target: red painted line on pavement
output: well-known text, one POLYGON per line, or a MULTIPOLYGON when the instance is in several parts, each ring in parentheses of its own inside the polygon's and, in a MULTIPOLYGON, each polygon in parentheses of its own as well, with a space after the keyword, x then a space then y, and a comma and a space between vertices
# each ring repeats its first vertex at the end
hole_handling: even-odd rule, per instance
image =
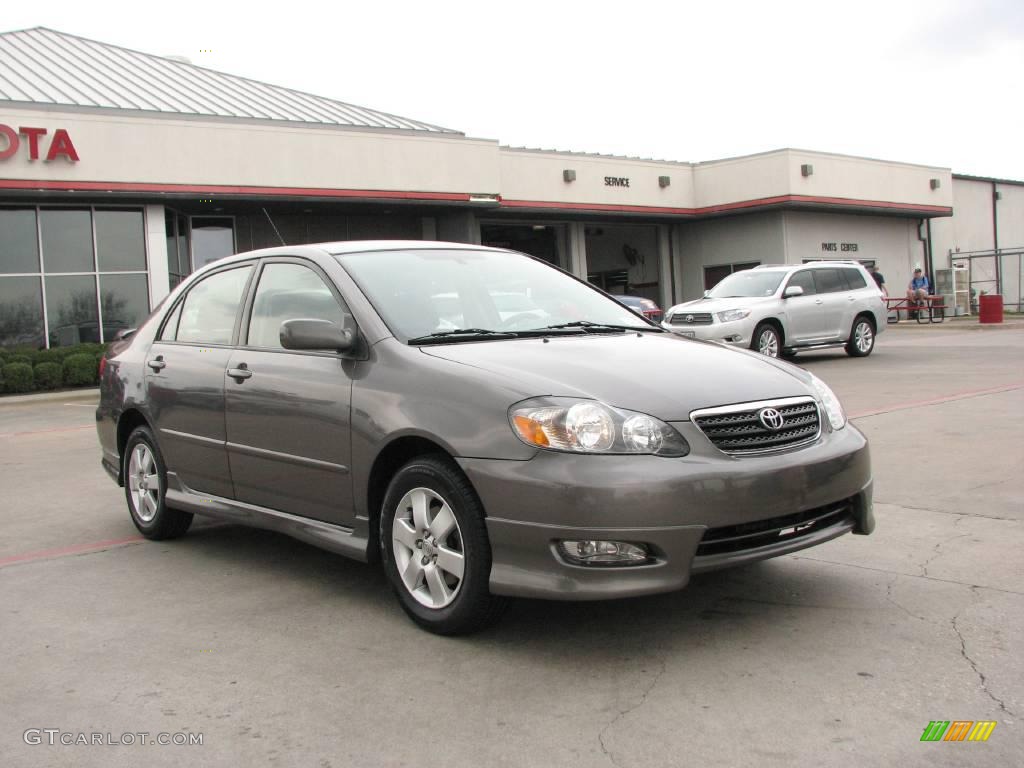
POLYGON ((0 567, 17 563, 21 563, 98 551, 128 544, 140 542, 145 540, 141 535, 123 538, 76 545, 60 548, 27 553, 0 558, 0 567))
POLYGON ((27 436, 40 434, 66 432, 69 431, 78 431, 86 429, 95 429, 95 424, 91 424, 74 427, 66 427, 8 433, 0 433, 0 437, 12 437, 27 436))
POLYGON ((1017 382, 996 387, 978 390, 974 390, 951 394, 927 400, 900 403, 882 407, 874 410, 861 412, 850 415, 849 420, 879 415, 895 411, 917 408, 992 394, 1017 390, 1024 388, 1024 382, 1017 382))

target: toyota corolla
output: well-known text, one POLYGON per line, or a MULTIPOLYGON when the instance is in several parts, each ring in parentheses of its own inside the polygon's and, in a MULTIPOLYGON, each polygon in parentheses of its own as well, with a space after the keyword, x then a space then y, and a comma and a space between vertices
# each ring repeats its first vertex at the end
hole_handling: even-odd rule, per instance
POLYGON ((745 351, 679 337, 645 321, 590 285, 537 259, 507 250, 437 242, 365 242, 286 247, 227 257, 193 274, 131 335, 113 345, 103 362, 97 423, 104 467, 123 488, 134 525, 151 540, 182 536, 196 514, 276 530, 347 556, 383 565, 403 609, 420 626, 443 635, 470 632, 494 620, 508 596, 578 600, 621 598, 681 589, 697 573, 790 553, 850 533, 872 532, 872 478, 867 443, 824 382, 799 368, 745 351))

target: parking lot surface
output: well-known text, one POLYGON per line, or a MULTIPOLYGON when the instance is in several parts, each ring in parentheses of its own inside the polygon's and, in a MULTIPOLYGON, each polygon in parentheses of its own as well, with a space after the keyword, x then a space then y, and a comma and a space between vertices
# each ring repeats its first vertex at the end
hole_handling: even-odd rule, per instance
POLYGON ((1024 765, 1024 393, 1024 329, 900 326, 881 336, 873 356, 859 361, 833 351, 796 358, 832 386, 872 445, 878 530, 870 537, 851 536, 758 565, 700 576, 683 592, 627 601, 583 604, 515 601, 499 625, 480 635, 446 640, 420 631, 403 615, 379 570, 326 553, 276 534, 198 521, 182 540, 143 542, 129 520, 123 494, 100 468, 92 405, 83 399, 0 406, 0 764, 7 766, 259 765, 304 766, 699 766, 1024 765), (921 743, 922 732, 932 720, 990 720, 998 723, 985 743, 921 743), (27 729, 110 735, 149 733, 140 745, 26 744, 27 729), (202 745, 149 745, 157 733, 202 733, 202 745))

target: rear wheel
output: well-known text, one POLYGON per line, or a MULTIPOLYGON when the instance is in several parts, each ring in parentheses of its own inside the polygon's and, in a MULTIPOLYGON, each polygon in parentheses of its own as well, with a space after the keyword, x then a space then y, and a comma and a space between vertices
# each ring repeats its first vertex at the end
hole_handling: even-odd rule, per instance
POLYGON ((126 498, 133 523, 145 537, 156 540, 175 538, 184 534, 190 526, 193 518, 192 514, 167 508, 165 499, 167 486, 166 467, 162 455, 150 430, 141 425, 131 433, 125 446, 123 474, 126 498))
POLYGON ((751 341, 751 349, 769 357, 775 358, 779 357, 782 347, 782 340, 779 332, 775 326, 769 323, 761 323, 756 328, 751 341))
POLYGON ((389 485, 382 509, 380 526, 381 548, 385 570, 402 607, 414 622, 428 631, 444 635, 466 634, 482 629, 498 617, 506 601, 489 593, 491 555, 482 506, 465 477, 445 456, 426 456, 411 460, 397 472, 389 485))
POLYGON ((875 329, 873 323, 865 317, 857 317, 854 322, 849 339, 846 346, 846 351, 850 356, 859 357, 866 357, 872 353, 875 342, 875 329))

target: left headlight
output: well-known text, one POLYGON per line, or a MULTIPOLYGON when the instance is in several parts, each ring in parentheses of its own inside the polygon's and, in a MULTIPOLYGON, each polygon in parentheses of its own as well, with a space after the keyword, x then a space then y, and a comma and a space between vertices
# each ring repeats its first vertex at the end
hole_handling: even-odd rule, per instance
POLYGON ((811 373, 811 384, 815 391, 829 420, 833 430, 838 430, 843 428, 846 423, 846 418, 845 413, 839 400, 829 387, 820 379, 811 373))
POLYGON ((598 454, 641 454, 675 457, 686 456, 689 452, 689 446, 681 435, 671 426, 649 415, 611 407, 597 401, 571 398, 543 397, 520 402, 509 409, 509 420, 518 437, 531 446, 557 451, 598 454))
POLYGON ((733 309, 717 313, 718 319, 722 322, 729 322, 743 319, 749 316, 752 311, 748 309, 733 309))

